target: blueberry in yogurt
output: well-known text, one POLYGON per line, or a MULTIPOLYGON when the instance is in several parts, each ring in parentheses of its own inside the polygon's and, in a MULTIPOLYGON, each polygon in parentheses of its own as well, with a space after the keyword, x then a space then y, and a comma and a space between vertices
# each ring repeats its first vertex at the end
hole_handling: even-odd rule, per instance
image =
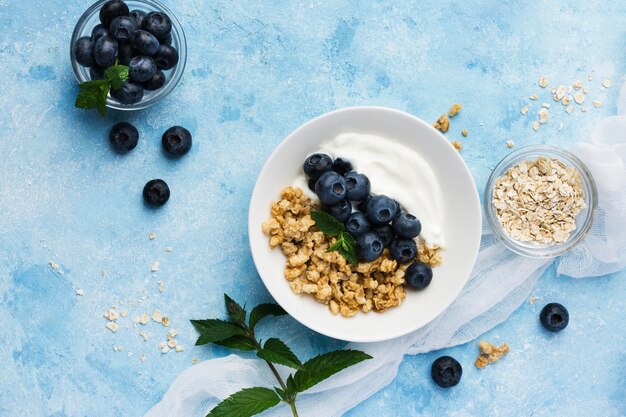
POLYGON ((373 224, 380 225, 387 224, 395 218, 399 208, 397 202, 389 197, 384 195, 378 195, 373 197, 368 201, 366 209, 368 218, 373 224))
POLYGON ((358 238, 361 235, 371 230, 371 225, 367 218, 363 213, 359 212, 353 212, 348 219, 345 224, 345 228, 354 238, 358 238))
POLYGON ((333 162, 332 158, 325 154, 317 153, 310 156, 306 159, 304 163, 303 168, 305 174, 312 179, 317 179, 324 173, 332 170, 333 162))
POLYGON ((421 231, 421 224, 419 220, 414 216, 410 214, 406 213, 401 213, 393 219, 392 227, 394 231, 398 236, 411 239, 417 237, 421 231))
POLYGON ((371 185, 369 179, 365 175, 355 172, 349 172, 344 175, 347 191, 347 199, 350 201, 360 201, 369 195, 371 185))
POLYGON ((360 235, 356 240, 357 248, 357 252, 359 259, 368 262, 373 261, 379 257, 382 253, 384 246, 382 241, 378 235, 374 232, 370 231, 360 235))
POLYGON ((343 223, 348 220, 352 212, 352 206, 347 200, 343 200, 335 204, 324 208, 324 210, 340 222, 343 223))
POLYGON ((392 259, 396 260, 400 264, 404 264, 409 262, 415 258, 417 254, 417 247, 416 242, 412 239, 402 238, 398 237, 390 244, 390 252, 392 259))
POLYGON ((319 198, 323 205, 333 205, 344 199, 346 196, 346 184, 344 178, 335 172, 333 171, 328 171, 321 176, 317 181, 315 187, 315 192, 319 198))

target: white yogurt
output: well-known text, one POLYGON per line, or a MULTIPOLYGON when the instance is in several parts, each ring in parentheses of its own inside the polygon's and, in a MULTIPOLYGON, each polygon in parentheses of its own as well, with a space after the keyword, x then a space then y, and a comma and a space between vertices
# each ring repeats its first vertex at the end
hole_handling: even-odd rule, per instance
MULTIPOLYGON (((378 135, 357 133, 345 133, 323 143, 318 152, 326 153, 334 158, 340 157, 351 162, 355 171, 365 174, 371 182, 371 194, 384 194, 398 201, 405 211, 416 216, 420 220, 422 227, 420 236, 430 246, 446 247, 443 232, 444 209, 442 192, 438 181, 432 169, 422 156, 410 148, 402 144, 378 135)), ((314 193, 309 190, 306 177, 302 174, 294 181, 293 185, 300 188, 315 201, 319 201, 314 193)))

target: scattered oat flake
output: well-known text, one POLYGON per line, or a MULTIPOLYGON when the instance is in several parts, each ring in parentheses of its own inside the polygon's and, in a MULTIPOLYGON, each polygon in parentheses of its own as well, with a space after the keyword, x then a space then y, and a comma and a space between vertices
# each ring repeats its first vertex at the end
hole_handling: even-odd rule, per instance
POLYGON ((558 101, 560 100, 566 95, 567 91, 567 87, 563 86, 565 85, 561 85, 556 89, 555 94, 555 96, 558 98, 554 101, 558 101))
POLYGON ((109 322, 104 326, 112 332, 116 333, 119 327, 117 323, 112 321, 110 322, 109 322))
POLYGON ((172 247, 168 246, 167 246, 163 249, 167 252, 172 252, 172 247))
POLYGON ((508 148, 513 148, 514 146, 514 142, 512 140, 508 140, 506 143, 508 148))
POLYGON ((539 79, 538 83, 541 88, 546 88, 548 85, 548 80, 547 76, 541 76, 539 79))
POLYGON ((583 90, 582 90, 584 94, 588 94, 589 90, 588 87, 584 87, 583 90))
POLYGON ((146 358, 147 359, 145 355, 143 354, 141 354, 140 358, 141 362, 145 362, 146 358))
POLYGON ((52 269, 56 271, 59 271, 59 266, 56 262, 52 261, 49 261, 49 264, 52 269))
POLYGON ((449 118, 450 117, 453 117, 461 111, 462 107, 463 106, 459 103, 455 103, 451 108, 448 113, 449 118))
POLYGON ((163 281, 159 281, 158 284, 158 286, 159 292, 163 292, 164 290, 164 285, 163 281))
POLYGON ((488 342, 482 341, 479 343, 480 353, 475 363, 476 367, 480 369, 484 367, 489 364, 498 362, 504 355, 509 352, 509 346, 504 342, 499 348, 488 342))
POLYGON ((184 347, 181 345, 177 344, 175 348, 176 352, 182 352, 184 351, 184 347))
POLYGON ((569 113, 571 113, 573 111, 573 107, 574 106, 570 105, 566 108, 566 112, 569 113))
POLYGON ((558 88, 554 87, 550 90, 551 92, 551 94, 555 94, 557 90, 557 89, 558 88))
POLYGON ((468 131, 467 129, 463 129, 461 132, 461 133, 463 137, 467 137, 468 135, 468 131))
POLYGON ((538 98, 538 96, 534 94, 530 96, 529 99, 532 100, 537 100, 538 98))
POLYGON ((173 339, 177 334, 177 333, 176 329, 172 328, 168 331, 167 336, 168 340, 173 339))
POLYGON ((79 288, 78 290, 77 288, 75 292, 77 296, 84 296, 85 293, 84 290, 79 288))
POLYGON ((158 261, 154 261, 151 268, 151 272, 157 272, 159 268, 160 264, 160 262, 158 261))
POLYGON ((602 83, 602 86, 606 88, 610 88, 612 85, 612 81, 608 79, 604 79, 602 83))
POLYGON ((170 351, 170 348, 168 347, 166 342, 163 342, 159 343, 158 347, 164 355, 170 351))
POLYGON ((169 327, 170 325, 170 320, 168 316, 162 316, 162 325, 165 327, 169 327))
POLYGON ((539 297, 531 296, 529 300, 529 302, 531 305, 535 303, 535 302, 540 300, 540 298, 539 297))
POLYGON ((127 309, 124 309, 120 311, 120 316, 125 318, 126 317, 127 317, 129 313, 127 309))
POLYGON ((452 144, 455 149, 459 152, 462 150, 463 146, 460 141, 453 141, 452 144))
POLYGON ((521 108, 520 112, 522 115, 526 115, 529 109, 528 110, 528 106, 525 106, 521 108))
POLYGON ((572 87, 575 89, 580 89, 582 86, 582 82, 579 80, 575 82, 572 85, 572 87))
POLYGON ((127 357, 129 357, 133 356, 133 352, 128 352, 127 355, 127 357))
POLYGON ((568 95, 562 98, 561 103, 566 106, 567 105, 569 105, 571 103, 572 97, 568 95))
POLYGON ((574 100, 577 104, 581 104, 585 101, 585 97, 583 93, 582 93, 579 92, 574 95, 574 100))
POLYGON ((195 364, 199 362, 199 359, 195 357, 192 357, 192 364, 195 364))
POLYGON ((597 100, 594 100, 592 103, 595 108, 599 108, 601 106, 601 102, 597 100))
POLYGON ((113 350, 117 352, 122 351, 126 348, 123 346, 113 346, 113 350))
POLYGON ((150 233, 148 237, 149 237, 150 241, 151 240, 155 239, 156 235, 154 233, 150 233))
POLYGON ((152 320, 156 322, 161 323, 163 318, 162 314, 161 314, 160 310, 154 310, 151 316, 152 320))
POLYGON ((543 102, 545 103, 543 103, 540 105, 544 108, 550 108, 550 104, 543 102))
POLYGON ((535 121, 532 126, 533 130, 536 131, 538 130, 540 125, 538 121, 535 121))
POLYGON ((144 340, 145 341, 149 340, 148 339, 148 336, 144 330, 143 330, 139 332, 139 334, 144 340))
POLYGON ((587 110, 586 106, 581 106, 581 112, 587 112, 587 110))
POLYGON ((538 113, 539 119, 539 123, 544 124, 547 122, 549 117, 548 112, 546 108, 541 108, 538 113))
POLYGON ((175 348, 177 345, 177 341, 175 339, 171 339, 167 342, 167 346, 171 348, 175 348))
POLYGON ((139 316, 136 317, 134 321, 135 323, 139 323, 145 325, 149 322, 149 315, 144 313, 143 315, 139 316))
POLYGON ((104 312, 103 317, 110 321, 115 321, 118 319, 118 315, 116 311, 112 309, 109 309, 104 312))

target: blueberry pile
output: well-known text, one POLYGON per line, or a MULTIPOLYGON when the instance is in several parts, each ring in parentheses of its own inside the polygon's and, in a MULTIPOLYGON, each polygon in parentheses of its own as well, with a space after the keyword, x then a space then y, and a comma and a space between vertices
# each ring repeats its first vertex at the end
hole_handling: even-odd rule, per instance
POLYGON ((421 233, 421 223, 416 217, 403 211, 396 200, 384 195, 370 195, 371 182, 365 175, 354 171, 350 162, 340 158, 333 160, 329 155, 317 153, 307 157, 302 168, 309 179, 308 184, 309 188, 316 193, 322 204, 323 210, 345 225, 346 231, 350 233, 356 241, 357 254, 362 261, 372 261, 380 257, 385 248, 389 248, 390 256, 400 264, 404 264, 414 261, 406 271, 405 280, 411 288, 422 289, 429 285, 432 278, 432 270, 428 265, 415 261, 418 249, 414 239, 421 233))
POLYGON ((166 84, 166 76, 163 71, 171 69, 178 63, 179 57, 178 51, 171 44, 172 21, 167 14, 156 11, 147 13, 140 10, 131 11, 123 0, 108 0, 99 11, 100 23, 92 29, 91 36, 80 37, 73 46, 76 60, 81 66, 88 67, 91 80, 103 79, 105 69, 118 63, 129 67, 128 80, 118 89, 111 89, 110 95, 122 104, 134 104, 142 100, 145 90, 151 91, 161 89, 166 84))

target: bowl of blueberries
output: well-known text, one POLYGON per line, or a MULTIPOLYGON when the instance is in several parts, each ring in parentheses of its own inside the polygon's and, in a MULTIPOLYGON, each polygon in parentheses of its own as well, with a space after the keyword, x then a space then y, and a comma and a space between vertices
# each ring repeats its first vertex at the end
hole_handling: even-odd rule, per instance
POLYGON ((128 77, 119 88, 111 88, 106 101, 106 107, 121 110, 137 110, 147 108, 167 96, 176 86, 182 77, 186 61, 186 40, 181 24, 170 10, 157 0, 100 0, 87 9, 79 20, 74 30, 71 41, 71 62, 74 72, 79 83, 103 79, 105 75, 105 70, 118 64, 128 66, 128 77))

